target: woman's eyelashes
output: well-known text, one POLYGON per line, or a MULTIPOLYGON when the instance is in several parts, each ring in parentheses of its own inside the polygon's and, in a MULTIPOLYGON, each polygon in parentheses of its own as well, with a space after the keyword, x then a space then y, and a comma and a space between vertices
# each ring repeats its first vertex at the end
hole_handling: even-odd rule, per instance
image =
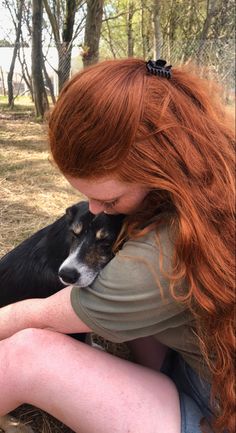
POLYGON ((111 202, 103 202, 102 205, 107 209, 111 209, 117 204, 118 200, 117 199, 111 202))

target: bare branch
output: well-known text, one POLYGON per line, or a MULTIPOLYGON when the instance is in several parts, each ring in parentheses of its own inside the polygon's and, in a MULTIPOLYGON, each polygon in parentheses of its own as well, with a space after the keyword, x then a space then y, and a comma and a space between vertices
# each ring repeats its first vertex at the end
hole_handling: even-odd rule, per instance
POLYGON ((43 0, 44 6, 46 11, 51 25, 55 40, 56 43, 61 43, 60 35, 57 21, 56 20, 54 15, 53 14, 49 5, 48 0, 43 0))
MULTIPOLYGON (((116 58, 116 54, 114 49, 113 44, 112 38, 111 31, 109 23, 109 20, 105 19, 107 27, 108 32, 109 42, 110 48, 114 58, 116 58)), ((106 11, 105 7, 104 9, 104 13, 106 18, 107 18, 106 11)))

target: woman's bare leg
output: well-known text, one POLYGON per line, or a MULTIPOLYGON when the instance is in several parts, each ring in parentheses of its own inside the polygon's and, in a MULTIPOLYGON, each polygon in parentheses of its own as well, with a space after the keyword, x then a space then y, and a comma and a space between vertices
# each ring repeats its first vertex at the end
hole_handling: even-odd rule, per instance
POLYGON ((23 403, 31 404, 44 410, 63 422, 76 432, 81 433, 153 433, 180 433, 180 413, 178 393, 173 383, 162 374, 118 358, 78 342, 67 336, 46 330, 27 329, 16 334, 10 338, 0 342, 0 415, 4 415, 23 403))

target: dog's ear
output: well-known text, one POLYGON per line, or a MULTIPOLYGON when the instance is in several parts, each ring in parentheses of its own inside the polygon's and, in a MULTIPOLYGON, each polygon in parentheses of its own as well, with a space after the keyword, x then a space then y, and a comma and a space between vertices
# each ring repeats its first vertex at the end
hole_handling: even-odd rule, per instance
POLYGON ((73 220, 74 217, 76 213, 76 206, 74 205, 75 206, 68 207, 65 212, 68 222, 69 221, 73 220))
POLYGON ((109 217, 109 222, 111 223, 114 230, 120 230, 124 221, 126 217, 126 215, 122 214, 113 214, 115 215, 110 214, 109 217))
POLYGON ((74 216, 80 217, 86 213, 89 212, 89 205, 87 201, 82 201, 72 206, 67 208, 65 212, 66 214, 66 216, 69 222, 74 221, 72 220, 76 217, 74 216))

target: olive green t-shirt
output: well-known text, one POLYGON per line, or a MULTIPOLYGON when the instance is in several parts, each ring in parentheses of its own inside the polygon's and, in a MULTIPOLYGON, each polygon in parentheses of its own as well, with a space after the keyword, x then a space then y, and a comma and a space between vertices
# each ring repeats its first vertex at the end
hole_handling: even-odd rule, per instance
MULTIPOLYGON (((123 247, 101 272, 90 287, 82 288, 74 286, 71 293, 71 300, 73 308, 81 319, 85 323, 96 333, 104 338, 117 343, 123 342, 146 336, 154 336, 158 341, 180 353, 189 365, 197 371, 201 370, 204 376, 208 376, 207 371, 202 371, 202 358, 194 331, 194 323, 193 318, 185 306, 177 302, 171 295, 169 288, 170 283, 165 273, 171 271, 171 265, 173 250, 173 243, 169 234, 168 226, 159 228, 158 235, 153 231, 136 240, 128 240, 123 247)), ((186 289, 186 282, 182 282, 181 289, 186 289)))

